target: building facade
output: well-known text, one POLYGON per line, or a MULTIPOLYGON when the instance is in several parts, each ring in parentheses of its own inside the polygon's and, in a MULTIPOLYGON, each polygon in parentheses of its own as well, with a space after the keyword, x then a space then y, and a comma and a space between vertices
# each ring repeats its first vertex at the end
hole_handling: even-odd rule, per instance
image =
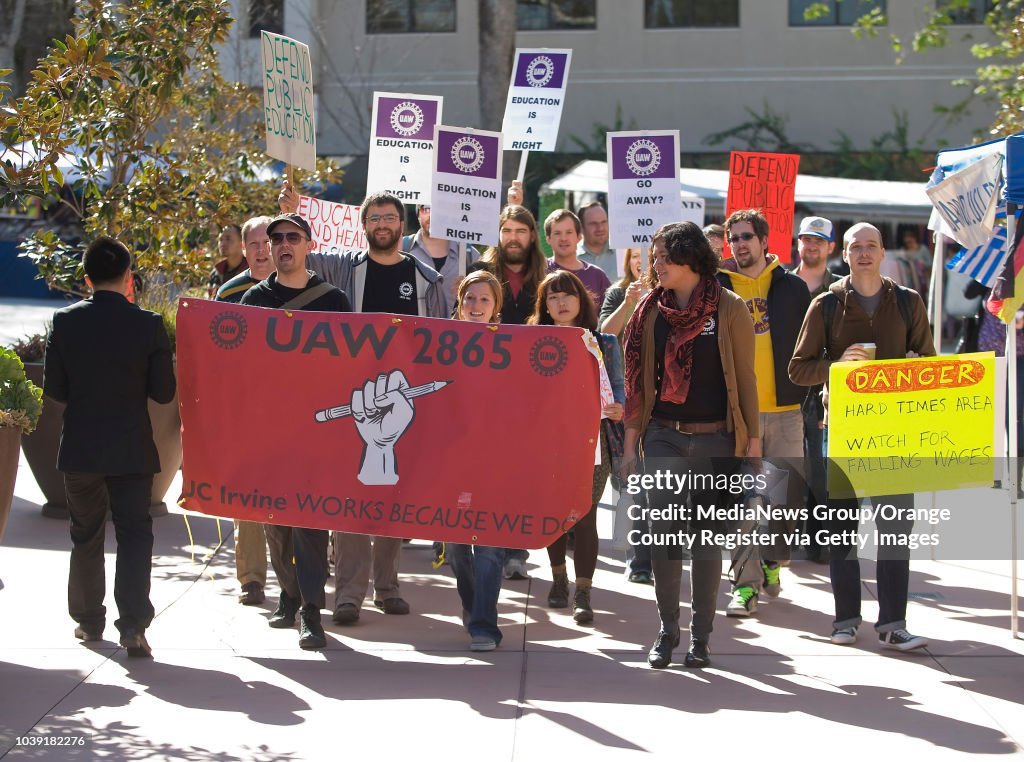
MULTIPOLYGON (((972 77, 977 65, 963 36, 984 37, 989 32, 977 23, 992 0, 972 0, 972 8, 962 12, 945 48, 920 54, 910 53, 897 65, 889 35, 908 39, 926 20, 929 0, 828 0, 821 16, 809 21, 804 12, 812 0, 518 0, 517 47, 573 48, 573 58, 558 149, 580 150, 572 135, 591 145, 595 125, 613 126, 618 112, 638 129, 680 129, 682 152, 713 152, 745 147, 734 141, 711 147, 707 136, 741 124, 767 109, 787 117, 786 138, 809 151, 832 151, 842 131, 856 151, 870 149, 872 139, 893 129, 899 111, 907 114, 910 142, 927 150, 967 143, 991 121, 991 108, 978 101, 959 122, 951 125, 933 111, 936 105, 952 106, 969 92, 952 80, 972 77), (885 13, 888 20, 874 39, 856 39, 849 22, 874 7, 885 13)), ((224 73, 260 85, 259 28, 266 28, 309 43, 316 73, 318 153, 330 155, 366 155, 374 90, 443 95, 445 124, 479 127, 477 1, 462 0, 234 0, 238 22, 223 55, 224 73)))

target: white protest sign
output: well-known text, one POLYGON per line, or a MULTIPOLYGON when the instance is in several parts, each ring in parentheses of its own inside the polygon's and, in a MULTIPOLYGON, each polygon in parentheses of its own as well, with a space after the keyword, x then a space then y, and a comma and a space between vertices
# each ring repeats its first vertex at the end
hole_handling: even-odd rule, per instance
POLYGON ((654 233, 661 225, 683 220, 683 209, 680 191, 679 168, 679 130, 662 131, 609 132, 607 136, 608 196, 609 237, 611 246, 619 248, 649 244, 654 233))
POLYGON ((332 202, 300 195, 297 213, 310 224, 313 245, 311 251, 315 253, 338 254, 352 250, 362 250, 368 248, 360 217, 360 207, 332 202))
POLYGON ((509 88, 502 129, 509 150, 550 152, 555 150, 572 53, 572 49, 517 49, 514 60, 513 73, 509 88))
POLYGON ((435 126, 441 123, 442 97, 436 96, 376 92, 373 97, 372 134, 370 139, 367 177, 372 185, 368 190, 372 192, 387 191, 408 203, 430 204, 430 198, 435 126))
POLYGON ((435 157, 431 193, 431 235, 439 238, 474 243, 498 245, 498 219, 501 209, 502 133, 438 125, 435 129, 435 157))
POLYGON ((993 234, 1000 173, 1003 159, 1002 155, 997 153, 986 157, 948 176, 938 184, 925 189, 940 217, 947 226, 949 234, 965 248, 972 249, 986 244, 993 234))
POLYGON ((308 45, 278 34, 261 31, 261 37, 267 154, 288 164, 315 171, 316 159, 315 133, 316 127, 313 105, 313 75, 308 45))
POLYGON ((693 223, 702 228, 704 227, 705 211, 705 200, 699 196, 682 195, 681 199, 682 209, 682 215, 678 221, 684 222, 688 221, 693 223))

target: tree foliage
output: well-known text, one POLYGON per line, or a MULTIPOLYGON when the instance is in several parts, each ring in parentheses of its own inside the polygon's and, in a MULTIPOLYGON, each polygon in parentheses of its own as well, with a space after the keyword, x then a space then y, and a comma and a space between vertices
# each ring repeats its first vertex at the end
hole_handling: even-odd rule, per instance
MULTIPOLYGON (((265 156, 261 92, 221 77, 217 49, 226 39, 232 20, 226 0, 134 0, 130 3, 88 0, 80 2, 72 33, 57 41, 36 67, 24 96, 0 107, 0 136, 6 146, 21 146, 22 156, 0 163, 0 206, 39 197, 51 208, 57 205, 80 227, 86 241, 99 234, 115 235, 135 251, 137 271, 185 285, 204 281, 211 263, 204 247, 217 227, 274 210, 277 188, 259 178, 269 159, 265 156)), ((80 288, 80 251, 49 230, 32 235, 21 246, 51 286, 71 292, 80 288)), ((322 184, 338 180, 337 167, 321 163, 316 173, 297 173, 296 181, 322 184)))
MULTIPOLYGON (((971 53, 980 63, 973 80, 961 80, 956 83, 972 87, 967 100, 977 97, 992 105, 996 114, 989 130, 991 136, 1005 136, 1024 129, 1024 13, 1024 0, 993 0, 990 10, 979 16, 971 0, 938 0, 930 12, 925 24, 915 31, 910 40, 909 50, 918 53, 960 42, 971 43, 973 39, 971 28, 959 26, 958 22, 981 23, 987 28, 990 38, 973 42, 970 47, 971 53)), ((853 27, 854 34, 860 36, 875 36, 888 21, 884 13, 875 9, 860 18, 853 27)), ((907 47, 902 38, 892 35, 891 39, 898 61, 902 61, 907 47)), ((965 102, 951 107, 939 107, 940 111, 954 116, 964 110, 965 102)), ((810 20, 820 10, 815 3, 804 12, 810 20)))

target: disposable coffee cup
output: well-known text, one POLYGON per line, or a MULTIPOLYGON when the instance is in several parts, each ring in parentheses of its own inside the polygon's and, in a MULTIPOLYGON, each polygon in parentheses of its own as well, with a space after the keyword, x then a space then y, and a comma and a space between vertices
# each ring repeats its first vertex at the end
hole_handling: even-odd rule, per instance
POLYGON ((876 357, 876 343, 861 343, 860 345, 870 360, 874 360, 876 357))

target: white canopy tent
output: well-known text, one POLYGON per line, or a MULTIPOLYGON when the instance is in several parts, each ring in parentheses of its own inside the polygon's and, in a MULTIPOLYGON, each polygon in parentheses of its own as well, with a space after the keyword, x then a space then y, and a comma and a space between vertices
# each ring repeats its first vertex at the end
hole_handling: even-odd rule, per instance
MULTIPOLYGON (((815 214, 835 219, 868 219, 875 222, 922 224, 927 223, 932 206, 924 190, 924 183, 877 181, 827 177, 799 174, 796 182, 795 195, 798 211, 795 223, 799 220, 801 208, 805 208, 807 214, 815 214)), ((710 215, 724 216, 729 174, 726 170, 714 170, 681 168, 681 190, 684 194, 705 198, 705 212, 710 215)), ((607 193, 607 165, 605 161, 586 160, 541 186, 541 192, 607 193)))

